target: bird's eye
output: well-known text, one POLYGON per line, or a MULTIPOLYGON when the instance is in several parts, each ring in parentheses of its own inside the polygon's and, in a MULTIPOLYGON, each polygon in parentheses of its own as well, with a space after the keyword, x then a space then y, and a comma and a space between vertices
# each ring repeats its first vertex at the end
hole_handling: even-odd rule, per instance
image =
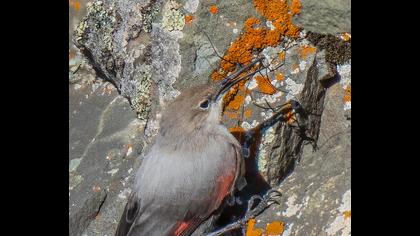
POLYGON ((209 105, 209 100, 205 99, 207 100, 202 101, 199 106, 200 106, 201 109, 208 109, 209 105))

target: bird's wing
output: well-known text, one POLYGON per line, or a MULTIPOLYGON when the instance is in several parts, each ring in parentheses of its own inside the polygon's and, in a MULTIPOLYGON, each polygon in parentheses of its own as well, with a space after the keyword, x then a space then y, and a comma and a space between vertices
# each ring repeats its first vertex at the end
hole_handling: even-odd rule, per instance
POLYGON ((226 204, 227 198, 231 196, 235 190, 235 188, 241 190, 243 187, 244 182, 241 182, 240 186, 236 183, 240 181, 245 181, 244 176, 245 168, 242 158, 240 146, 234 144, 230 144, 231 148, 228 152, 223 154, 234 157, 236 167, 232 174, 228 174, 220 177, 216 189, 213 196, 217 200, 209 210, 204 214, 194 219, 188 227, 179 234, 184 236, 193 234, 196 235, 202 235, 210 232, 214 230, 214 224, 217 220, 226 204))
POLYGON ((133 223, 136 219, 138 216, 140 205, 140 204, 139 200, 137 196, 134 192, 132 193, 131 193, 128 199, 128 201, 125 207, 119 223, 116 232, 115 236, 127 236, 133 223))
POLYGON ((169 154, 148 157, 143 163, 139 171, 139 192, 131 194, 118 227, 116 236, 159 235, 170 235, 183 236, 191 234, 218 209, 223 206, 224 199, 233 192, 240 168, 242 159, 237 146, 230 143, 224 143, 225 148, 217 148, 213 146, 204 154, 208 161, 201 163, 196 162, 201 158, 196 156, 192 157, 169 154))

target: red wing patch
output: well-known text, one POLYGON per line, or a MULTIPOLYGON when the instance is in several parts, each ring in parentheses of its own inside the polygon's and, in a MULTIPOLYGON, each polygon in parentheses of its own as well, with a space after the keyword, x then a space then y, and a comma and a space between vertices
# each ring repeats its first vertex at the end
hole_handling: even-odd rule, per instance
POLYGON ((190 222, 179 222, 179 224, 178 224, 176 229, 174 233, 175 236, 179 236, 187 229, 190 224, 190 222))
POLYGON ((233 174, 226 174, 228 175, 223 175, 218 177, 217 181, 218 183, 218 187, 216 191, 217 201, 216 201, 218 205, 220 204, 229 192, 232 186, 235 175, 233 174))

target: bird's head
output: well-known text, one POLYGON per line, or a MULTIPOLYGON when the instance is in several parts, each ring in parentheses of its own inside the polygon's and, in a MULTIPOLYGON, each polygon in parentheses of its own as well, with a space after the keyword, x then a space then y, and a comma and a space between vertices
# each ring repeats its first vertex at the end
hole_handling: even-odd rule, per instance
POLYGON ((222 107, 222 103, 221 101, 225 93, 229 91, 233 86, 250 77, 251 76, 244 76, 238 77, 242 72, 250 68, 261 60, 255 60, 255 61, 237 71, 232 75, 217 83, 200 85, 184 89, 180 95, 173 101, 166 106, 162 115, 160 125, 160 134, 163 138, 168 135, 174 136, 197 133, 201 131, 209 131, 209 127, 215 126, 220 124, 222 107))

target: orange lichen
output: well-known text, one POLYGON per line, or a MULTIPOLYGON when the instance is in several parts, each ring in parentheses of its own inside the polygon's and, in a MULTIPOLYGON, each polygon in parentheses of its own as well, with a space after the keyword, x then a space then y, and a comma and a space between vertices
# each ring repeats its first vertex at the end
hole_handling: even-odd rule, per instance
POLYGON ((239 117, 239 112, 237 111, 233 111, 227 110, 224 112, 225 116, 226 114, 228 118, 233 119, 238 119, 239 117))
POLYGON ((223 107, 226 108, 229 103, 233 100, 234 100, 235 97, 239 90, 236 87, 238 86, 236 85, 235 84, 234 88, 230 89, 223 98, 223 107))
POLYGON ((268 78, 263 76, 257 76, 256 79, 259 90, 259 91, 263 93, 272 95, 273 94, 277 91, 275 87, 273 86, 268 78))
POLYGON ((256 221, 255 219, 250 219, 252 220, 249 220, 247 225, 246 236, 261 236, 263 232, 263 230, 261 229, 254 229, 254 228, 256 221))
POLYGON ((291 111, 289 111, 285 114, 284 115, 285 121, 289 124, 293 124, 296 120, 296 118, 294 114, 292 109, 289 110, 291 111))
POLYGON ((74 53, 69 50, 69 60, 73 58, 74 57, 74 53))
POLYGON ((285 229, 284 228, 285 225, 284 222, 277 221, 273 221, 273 222, 268 224, 266 228, 266 232, 265 235, 270 236, 278 236, 282 235, 285 229))
POLYGON ((316 48, 311 46, 306 45, 302 47, 301 47, 299 52, 300 58, 305 59, 308 55, 313 54, 316 52, 316 48))
POLYGON ((69 0, 69 5, 73 7, 74 9, 78 11, 78 9, 79 11, 81 6, 80 2, 76 1, 69 0))
POLYGON ((243 103, 245 98, 243 95, 239 94, 238 94, 234 96, 233 100, 232 100, 228 103, 226 107, 227 109, 238 110, 243 103))
MULTIPOLYGON (((292 16, 299 13, 301 6, 299 0, 293 0, 290 6, 286 0, 252 0, 256 9, 266 20, 271 22, 273 26, 272 28, 266 26, 265 22, 255 17, 251 17, 245 20, 242 32, 238 38, 232 42, 230 46, 225 53, 221 61, 218 69, 212 72, 211 77, 213 81, 219 81, 225 78, 237 69, 237 64, 246 65, 250 63, 255 57, 256 53, 258 53, 268 46, 275 47, 279 45, 283 37, 295 38, 299 36, 300 28, 292 23, 292 16)), ((244 97, 248 92, 245 86, 246 81, 242 81, 238 85, 233 87, 224 97, 223 102, 224 112, 231 112, 239 109, 244 104, 244 97)), ((257 77, 258 88, 262 92, 268 94, 273 94, 277 91, 268 78, 261 77, 257 77)), ((256 65, 239 77, 259 69, 260 65, 256 65)), ((213 5, 208 10, 215 15, 218 11, 217 7, 213 5)), ((279 54, 279 60, 285 60, 285 51, 279 54)), ((233 117, 232 112, 228 116, 233 117)))
POLYGON ((277 73, 275 77, 277 79, 275 80, 282 81, 284 80, 284 75, 283 74, 279 72, 280 73, 277 73))
POLYGON ((186 24, 191 24, 194 18, 194 16, 190 15, 185 15, 184 19, 186 24))
POLYGON ((231 133, 236 132, 244 132, 245 130, 240 126, 236 126, 229 128, 229 130, 231 133))
POLYGON ((255 219, 252 219, 248 221, 247 225, 246 236, 263 236, 261 235, 268 236, 281 236, 283 233, 285 229, 285 223, 283 222, 278 221, 274 221, 270 223, 267 225, 265 230, 258 228, 254 228, 256 222, 255 219))
POLYGON ((252 115, 252 110, 250 109, 246 109, 244 112, 244 117, 247 119, 251 117, 252 115))
POLYGON ((351 87, 352 86, 348 85, 347 86, 345 89, 345 96, 344 94, 343 101, 346 102, 351 102, 351 87))
POLYGON ((272 31, 274 35, 280 33, 281 35, 285 35, 291 37, 296 37, 299 32, 299 28, 292 24, 292 16, 296 14, 300 13, 300 8, 296 8, 297 4, 292 2, 290 7, 285 0, 254 0, 254 5, 259 13, 265 17, 272 22, 276 29, 272 31))
POLYGON ((292 15, 294 15, 299 14, 302 7, 302 5, 300 1, 298 0, 292 0, 291 7, 291 11, 292 15))
POLYGON ((350 211, 345 211, 343 212, 344 218, 345 219, 352 217, 351 216, 351 211, 349 210, 350 211))
POLYGON ((77 2, 74 2, 73 8, 74 6, 75 10, 80 10, 80 3, 76 1, 77 2))
POLYGON ((218 9, 216 5, 213 5, 209 7, 209 12, 212 14, 217 14, 218 13, 218 9))
POLYGON ((279 53, 279 59, 282 61, 284 61, 285 57, 285 51, 283 51, 279 53))
POLYGON ((342 33, 341 35, 340 33, 340 38, 344 41, 349 41, 351 38, 351 34, 347 33, 342 33))

